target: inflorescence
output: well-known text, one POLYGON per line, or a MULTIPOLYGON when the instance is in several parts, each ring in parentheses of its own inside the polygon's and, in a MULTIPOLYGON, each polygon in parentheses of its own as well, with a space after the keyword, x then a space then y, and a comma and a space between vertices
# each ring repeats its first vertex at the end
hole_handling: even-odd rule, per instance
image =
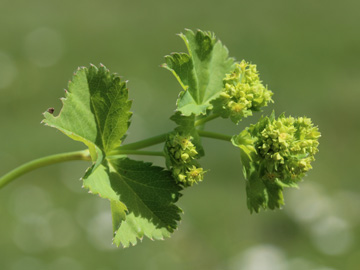
POLYGON ((260 111, 262 107, 267 106, 268 102, 272 102, 271 96, 272 98, 273 93, 265 87, 259 77, 259 73, 255 65, 249 63, 243 60, 239 63, 236 63, 234 71, 229 74, 227 74, 223 81, 224 87, 220 95, 220 97, 213 102, 215 114, 216 113, 220 114, 223 118, 230 118, 234 123, 238 123, 241 119, 252 115, 252 111, 260 111))
POLYGON ((180 184, 184 186, 190 186, 203 180, 203 176, 205 172, 200 166, 196 159, 198 157, 198 153, 194 144, 192 143, 193 137, 189 135, 181 135, 177 132, 169 133, 165 146, 165 153, 167 153, 168 159, 168 167, 170 167, 174 177, 176 181, 180 184))
POLYGON ((318 139, 320 135, 318 128, 313 126, 311 119, 304 117, 297 118, 281 116, 277 119, 265 119, 263 124, 260 122, 257 126, 265 125, 261 131, 255 125, 249 129, 250 133, 257 138, 255 145, 259 156, 263 159, 265 170, 263 177, 266 180, 272 180, 276 179, 283 180, 299 180, 304 176, 306 172, 312 168, 310 163, 315 160, 314 156, 318 151, 318 139))
POLYGON ((308 171, 312 168, 310 163, 315 160, 314 156, 318 151, 320 133, 317 127, 314 126, 310 118, 302 117, 297 118, 281 116, 275 119, 274 113, 269 117, 264 117, 256 124, 251 126, 233 138, 233 143, 241 148, 251 162, 249 166, 256 167, 260 178, 265 181, 276 182, 281 185, 290 185, 301 179, 305 174, 308 171), (246 147, 243 142, 246 142, 246 147))

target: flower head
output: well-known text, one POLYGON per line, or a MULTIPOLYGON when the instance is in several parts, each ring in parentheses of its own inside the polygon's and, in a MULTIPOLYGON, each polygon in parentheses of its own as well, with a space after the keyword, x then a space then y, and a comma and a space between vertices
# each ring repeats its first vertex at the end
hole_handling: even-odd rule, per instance
POLYGON ((320 132, 317 127, 314 127, 310 118, 303 117, 297 118, 282 116, 277 119, 265 118, 257 124, 250 127, 249 132, 252 137, 256 138, 255 147, 260 160, 264 167, 264 172, 262 176, 265 180, 293 181, 301 179, 307 171, 312 168, 310 163, 315 160, 314 156, 318 151, 320 132))
POLYGON ((241 158, 244 174, 247 181, 246 185, 248 205, 250 211, 259 211, 260 207, 273 209, 278 208, 284 203, 282 191, 284 187, 296 187, 298 181, 300 181, 307 171, 311 169, 311 162, 315 160, 314 156, 318 151, 320 133, 309 118, 303 117, 298 118, 281 116, 275 119, 274 113, 269 117, 264 117, 256 124, 251 126, 232 139, 233 145, 240 147, 241 158))
POLYGON ((267 106, 268 102, 272 102, 271 96, 274 94, 265 87, 259 77, 259 74, 255 65, 249 63, 244 60, 239 63, 236 63, 235 68, 229 75, 228 73, 223 81, 224 87, 218 99, 213 102, 215 112, 220 114, 224 118, 230 118, 233 122, 238 123, 243 117, 251 116, 253 111, 260 111, 262 107, 267 106))
POLYGON ((181 135, 177 132, 169 133, 167 140, 165 144, 165 152, 168 160, 167 165, 171 169, 173 176, 178 183, 184 186, 190 186, 203 180, 203 176, 205 172, 200 166, 196 160, 198 153, 195 146, 192 141, 193 137, 189 135, 181 135))

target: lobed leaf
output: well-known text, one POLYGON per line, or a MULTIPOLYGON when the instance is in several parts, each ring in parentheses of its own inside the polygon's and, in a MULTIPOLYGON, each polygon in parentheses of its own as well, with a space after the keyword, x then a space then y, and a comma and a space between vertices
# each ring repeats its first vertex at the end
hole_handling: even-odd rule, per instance
POLYGON ((137 244, 137 240, 145 236, 151 239, 162 239, 169 236, 177 228, 177 222, 180 218, 181 209, 176 206, 175 203, 181 195, 180 192, 181 188, 176 184, 169 171, 164 170, 160 167, 153 166, 149 163, 131 160, 127 158, 121 158, 116 160, 112 160, 105 162, 93 172, 88 174, 84 178, 84 186, 93 193, 110 200, 113 217, 114 242, 118 247, 121 243, 124 247, 137 244))
MULTIPOLYGON (((282 193, 284 185, 279 185, 277 181, 272 182, 264 180, 262 176, 263 172, 263 164, 259 161, 259 157, 254 146, 256 140, 250 134, 248 129, 245 129, 238 135, 233 136, 232 140, 233 146, 239 147, 241 162, 246 183, 247 205, 251 213, 254 211, 258 213, 261 208, 267 209, 267 208, 271 209, 280 208, 284 203, 283 193, 282 193)), ((264 118, 259 121, 260 125, 264 122, 264 118)))
POLYGON ((206 110, 211 106, 210 102, 218 97, 223 87, 223 80, 226 74, 233 70, 234 66, 233 58, 229 58, 227 48, 217 39, 213 33, 199 30, 195 33, 190 30, 186 30, 184 34, 179 35, 184 40, 189 54, 183 53, 174 53, 165 57, 166 63, 162 66, 171 71, 178 80, 183 89, 177 101, 177 110, 186 116, 195 115, 202 115, 206 114, 206 110))
POLYGON ((121 244, 126 247, 131 244, 135 245, 144 235, 152 239, 162 239, 169 236, 177 226, 180 216, 181 210, 174 204, 180 196, 180 187, 176 184, 170 172, 143 162, 130 160, 123 156, 117 159, 107 158, 110 152, 120 146, 128 128, 131 115, 130 109, 131 103, 128 99, 128 91, 126 87, 126 83, 121 81, 119 77, 113 75, 103 66, 98 67, 90 66, 90 68, 79 68, 69 84, 69 89, 66 93, 66 97, 62 99, 63 107, 58 116, 52 115, 51 111, 44 113, 44 123, 61 131, 72 139, 82 142, 88 146, 94 163, 87 171, 83 179, 83 185, 91 192, 109 200, 112 214, 114 235, 114 242, 117 246, 121 244))
POLYGON ((132 103, 128 99, 128 90, 125 82, 122 82, 118 76, 112 74, 102 65, 98 68, 92 65, 88 68, 79 68, 74 75, 72 81, 69 82, 68 89, 65 96, 62 100, 63 106, 58 116, 55 116, 49 112, 45 112, 43 122, 47 125, 58 129, 71 138, 77 141, 81 141, 88 146, 93 160, 99 165, 102 161, 107 152, 112 150, 121 144, 121 140, 124 136, 129 126, 129 121, 132 113, 129 111, 132 103))

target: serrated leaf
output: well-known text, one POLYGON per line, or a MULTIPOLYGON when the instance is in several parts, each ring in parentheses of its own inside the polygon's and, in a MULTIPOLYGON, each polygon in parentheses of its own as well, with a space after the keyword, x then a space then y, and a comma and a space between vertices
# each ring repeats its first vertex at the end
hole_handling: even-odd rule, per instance
POLYGON ((72 80, 69 83, 64 100, 62 98, 63 106, 58 116, 55 116, 49 112, 45 112, 43 121, 45 124, 58 129, 71 138, 77 141, 81 141, 88 146, 93 160, 99 165, 102 161, 105 154, 121 144, 121 140, 124 136, 127 130, 129 125, 131 101, 128 101, 128 91, 126 87, 126 83, 121 81, 118 76, 110 74, 106 67, 102 65, 98 68, 92 65, 88 68, 79 68, 74 75, 72 80))
POLYGON ((267 200, 267 206, 268 208, 273 210, 277 208, 281 208, 282 205, 284 205, 283 188, 283 187, 279 185, 275 182, 264 181, 265 186, 266 184, 267 200))
POLYGON ((162 239, 169 236, 172 231, 177 227, 177 223, 180 219, 180 209, 174 204, 180 196, 181 187, 176 184, 169 171, 143 162, 130 160, 123 156, 117 159, 106 157, 115 149, 120 146, 128 128, 131 115, 130 109, 131 103, 128 99, 128 92, 125 82, 121 82, 119 77, 113 75, 103 66, 98 67, 92 66, 88 68, 79 68, 69 85, 69 90, 63 100, 63 107, 58 116, 52 116, 52 109, 44 114, 45 118, 43 122, 47 125, 57 128, 71 138, 84 143, 88 146, 94 163, 87 171, 83 179, 83 185, 92 193, 109 200, 113 219, 114 243, 118 245, 128 246, 135 243, 145 235, 152 239, 162 239))
POLYGON ((268 196, 267 189, 265 185, 262 180, 258 177, 258 173, 254 170, 250 176, 249 174, 246 180, 247 206, 251 213, 254 211, 257 213, 259 212, 261 207, 266 208, 268 203, 268 196))
POLYGON ((232 137, 232 144, 240 149, 240 156, 246 183, 247 205, 251 213, 254 211, 258 213, 261 208, 268 209, 266 208, 272 209, 279 208, 284 205, 283 190, 285 184, 277 180, 271 181, 262 179, 263 168, 266 164, 261 163, 254 147, 254 139, 250 135, 247 128, 238 135, 232 137))
POLYGON ((177 101, 177 110, 186 116, 206 114, 206 110, 211 107, 210 102, 218 97, 223 87, 223 80, 226 74, 230 72, 234 67, 234 62, 232 58, 229 58, 227 49, 219 40, 217 41, 213 33, 198 30, 195 34, 192 30, 186 30, 184 34, 179 35, 184 41, 188 50, 188 54, 184 53, 174 53, 166 57, 166 63, 162 66, 171 71, 178 80, 184 90, 181 92, 177 101))
POLYGON ((176 206, 175 203, 181 195, 180 192, 181 188, 175 182, 172 177, 170 172, 166 171, 162 168, 144 162, 131 160, 127 158, 121 158, 116 160, 104 161, 96 170, 84 176, 84 186, 93 193, 110 200, 113 215, 114 243, 118 246, 121 244, 125 247, 136 244, 137 240, 145 236, 151 239, 162 239, 169 236, 177 227, 177 223, 180 219, 181 209, 176 206))

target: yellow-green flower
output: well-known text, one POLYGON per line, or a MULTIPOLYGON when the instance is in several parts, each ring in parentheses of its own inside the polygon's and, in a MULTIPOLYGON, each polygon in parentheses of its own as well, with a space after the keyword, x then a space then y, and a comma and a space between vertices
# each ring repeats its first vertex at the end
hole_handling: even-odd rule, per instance
POLYGON ((178 183, 184 186, 190 186, 203 180, 203 176, 205 172, 200 166, 195 159, 199 156, 195 146, 192 141, 193 137, 189 135, 181 135, 177 132, 169 133, 167 140, 165 144, 165 151, 167 158, 168 162, 168 166, 172 172, 173 176, 178 183))
POLYGON ((232 139, 233 144, 240 148, 243 169, 247 183, 248 207, 252 210, 258 212, 260 207, 279 208, 283 203, 283 198, 282 191, 284 187, 295 187, 305 174, 312 168, 311 162, 315 160, 314 156, 318 151, 320 133, 317 127, 314 126, 310 118, 302 117, 297 118, 281 116, 275 119, 274 113, 269 117, 264 117, 256 124, 251 126, 232 139))
POLYGON ((230 118, 233 122, 238 123, 243 117, 251 116, 253 111, 260 111, 262 107, 267 106, 268 102, 272 102, 271 96, 274 94, 265 87, 259 77, 259 74, 255 65, 249 63, 243 60, 242 62, 236 63, 234 71, 226 75, 224 81, 224 87, 218 99, 213 102, 214 112, 219 114, 224 118, 230 118))

